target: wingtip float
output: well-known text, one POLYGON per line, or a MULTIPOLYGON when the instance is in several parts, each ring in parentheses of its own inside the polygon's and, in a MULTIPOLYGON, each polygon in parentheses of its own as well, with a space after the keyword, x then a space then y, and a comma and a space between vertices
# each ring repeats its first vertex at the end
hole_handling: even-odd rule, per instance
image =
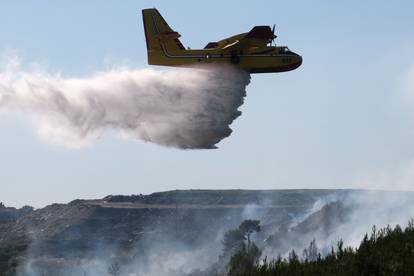
POLYGON ((293 70, 299 67, 302 63, 302 57, 291 51, 285 46, 274 46, 273 42, 276 37, 274 33, 274 27, 266 26, 256 26, 248 32, 240 34, 215 42, 208 43, 204 49, 186 49, 179 40, 180 34, 171 29, 157 9, 144 9, 142 12, 148 56, 148 63, 151 65, 156 65, 180 67, 192 67, 203 64, 231 64, 250 73, 265 73, 284 72, 293 70))

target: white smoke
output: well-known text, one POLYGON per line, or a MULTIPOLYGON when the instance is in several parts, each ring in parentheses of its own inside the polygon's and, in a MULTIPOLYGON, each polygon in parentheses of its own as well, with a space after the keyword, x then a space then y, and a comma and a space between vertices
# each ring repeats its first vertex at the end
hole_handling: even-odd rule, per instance
POLYGON ((349 246, 355 248, 359 246, 365 234, 370 234, 374 226, 379 229, 389 226, 394 227, 398 224, 403 228, 407 226, 408 222, 414 218, 414 203, 413 194, 409 192, 382 191, 368 190, 355 190, 342 193, 335 193, 317 199, 309 210, 292 219, 293 223, 287 232, 278 232, 276 237, 279 241, 280 248, 273 244, 263 247, 263 257, 274 259, 280 255, 285 258, 293 248, 299 255, 304 249, 308 247, 310 242, 314 240, 321 254, 325 255, 331 252, 332 247, 336 248, 338 241, 342 240, 345 246, 349 246))
MULTIPOLYGON (((40 240, 34 240, 25 253, 17 261, 17 276, 39 275, 59 275, 63 276, 82 275, 107 275, 108 268, 114 263, 120 263, 120 275, 139 276, 156 276, 213 275, 208 272, 220 271, 222 264, 218 263, 223 248, 221 243, 225 232, 236 227, 243 219, 257 219, 261 221, 262 231, 253 235, 252 240, 263 250, 262 258, 273 260, 279 256, 286 257, 293 248, 300 255, 313 239, 322 255, 328 254, 340 239, 347 246, 358 247, 365 234, 370 233, 374 224, 378 229, 390 225, 394 227, 397 223, 403 227, 413 218, 414 210, 413 193, 359 190, 334 191, 330 194, 314 198, 313 204, 308 210, 300 208, 295 217, 289 217, 290 208, 264 208, 271 205, 273 200, 267 199, 247 205, 235 212, 222 209, 216 223, 202 221, 206 218, 200 212, 198 220, 185 216, 192 223, 185 224, 191 229, 210 228, 209 232, 197 232, 202 238, 200 242, 193 244, 189 241, 179 240, 174 233, 177 229, 187 231, 175 227, 169 228, 165 222, 152 225, 146 235, 142 235, 140 240, 130 248, 102 241, 97 244, 96 248, 83 251, 72 251, 67 245, 67 241, 62 240, 61 250, 49 248, 40 240), (267 238, 274 233, 278 243, 268 243, 267 238), (289 227, 284 230, 278 230, 283 223, 289 227), (212 235, 206 234, 211 231, 215 233, 212 235), (227 221, 233 221, 230 225, 227 221), (279 213, 288 212, 284 215, 279 213)), ((82 235, 84 230, 80 227, 78 234, 82 235)))
POLYGON ((313 204, 311 208, 305 211, 304 213, 295 215, 292 219, 291 224, 290 222, 289 228, 292 228, 297 226, 301 223, 307 219, 312 215, 320 211, 324 207, 331 203, 338 201, 341 197, 337 194, 331 194, 326 196, 318 198, 313 204))
POLYGON ((219 141, 231 134, 230 124, 242 113, 237 108, 243 103, 246 87, 250 80, 249 74, 231 67, 209 67, 201 69, 177 69, 169 71, 121 69, 98 73, 90 77, 80 78, 65 78, 60 75, 40 72, 17 71, 14 60, 10 68, 0 73, 0 109, 9 111, 16 110, 25 113, 33 119, 34 126, 40 135, 48 141, 70 147, 81 147, 89 144, 105 133, 118 133, 125 137, 144 140, 166 146, 187 149, 206 148, 214 148, 219 141))

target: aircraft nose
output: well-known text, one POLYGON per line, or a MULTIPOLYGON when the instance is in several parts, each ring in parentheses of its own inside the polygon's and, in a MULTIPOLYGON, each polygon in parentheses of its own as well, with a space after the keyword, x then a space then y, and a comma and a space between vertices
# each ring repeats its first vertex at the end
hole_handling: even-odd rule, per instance
POLYGON ((303 61, 302 56, 298 55, 296 55, 293 60, 292 65, 293 69, 295 69, 301 66, 301 65, 303 61))
POLYGON ((301 66, 301 65, 303 61, 303 57, 298 54, 292 51, 289 52, 289 53, 294 56, 292 60, 292 65, 294 68, 292 69, 295 69, 301 66))
POLYGON ((298 55, 297 60, 297 67, 301 66, 301 65, 303 61, 303 60, 302 56, 298 55))

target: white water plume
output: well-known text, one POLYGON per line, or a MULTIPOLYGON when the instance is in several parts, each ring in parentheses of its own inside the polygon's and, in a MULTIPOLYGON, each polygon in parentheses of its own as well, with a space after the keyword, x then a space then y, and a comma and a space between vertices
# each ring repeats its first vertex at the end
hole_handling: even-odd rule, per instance
POLYGON ((187 149, 203 149, 214 148, 217 143, 231 134, 230 124, 242 113, 237 108, 243 103, 246 87, 250 80, 249 74, 230 67, 209 67, 201 69, 178 69, 163 71, 149 69, 143 70, 135 70, 121 69, 98 73, 90 77, 80 78, 69 78, 42 72, 30 72, 13 69, 0 72, 0 110, 18 111, 28 115, 33 120, 34 126, 40 135, 48 141, 70 147, 78 148, 89 144, 106 132, 118 133, 125 137, 144 140, 166 146, 187 149))

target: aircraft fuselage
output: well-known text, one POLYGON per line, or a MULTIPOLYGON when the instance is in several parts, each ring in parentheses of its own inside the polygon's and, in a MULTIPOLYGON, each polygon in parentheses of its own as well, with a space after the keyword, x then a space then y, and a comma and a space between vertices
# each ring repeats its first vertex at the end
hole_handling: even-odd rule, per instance
POLYGON ((231 64, 243 70, 253 73, 261 73, 284 72, 293 70, 299 67, 302 63, 302 57, 283 46, 267 46, 276 36, 270 33, 270 27, 266 26, 257 26, 247 33, 243 33, 217 42, 212 42, 207 45, 205 49, 185 49, 179 40, 180 35, 171 29, 156 9, 147 9, 143 11, 143 18, 148 54, 148 63, 152 65, 156 65, 182 67, 192 67, 205 64, 231 64))

